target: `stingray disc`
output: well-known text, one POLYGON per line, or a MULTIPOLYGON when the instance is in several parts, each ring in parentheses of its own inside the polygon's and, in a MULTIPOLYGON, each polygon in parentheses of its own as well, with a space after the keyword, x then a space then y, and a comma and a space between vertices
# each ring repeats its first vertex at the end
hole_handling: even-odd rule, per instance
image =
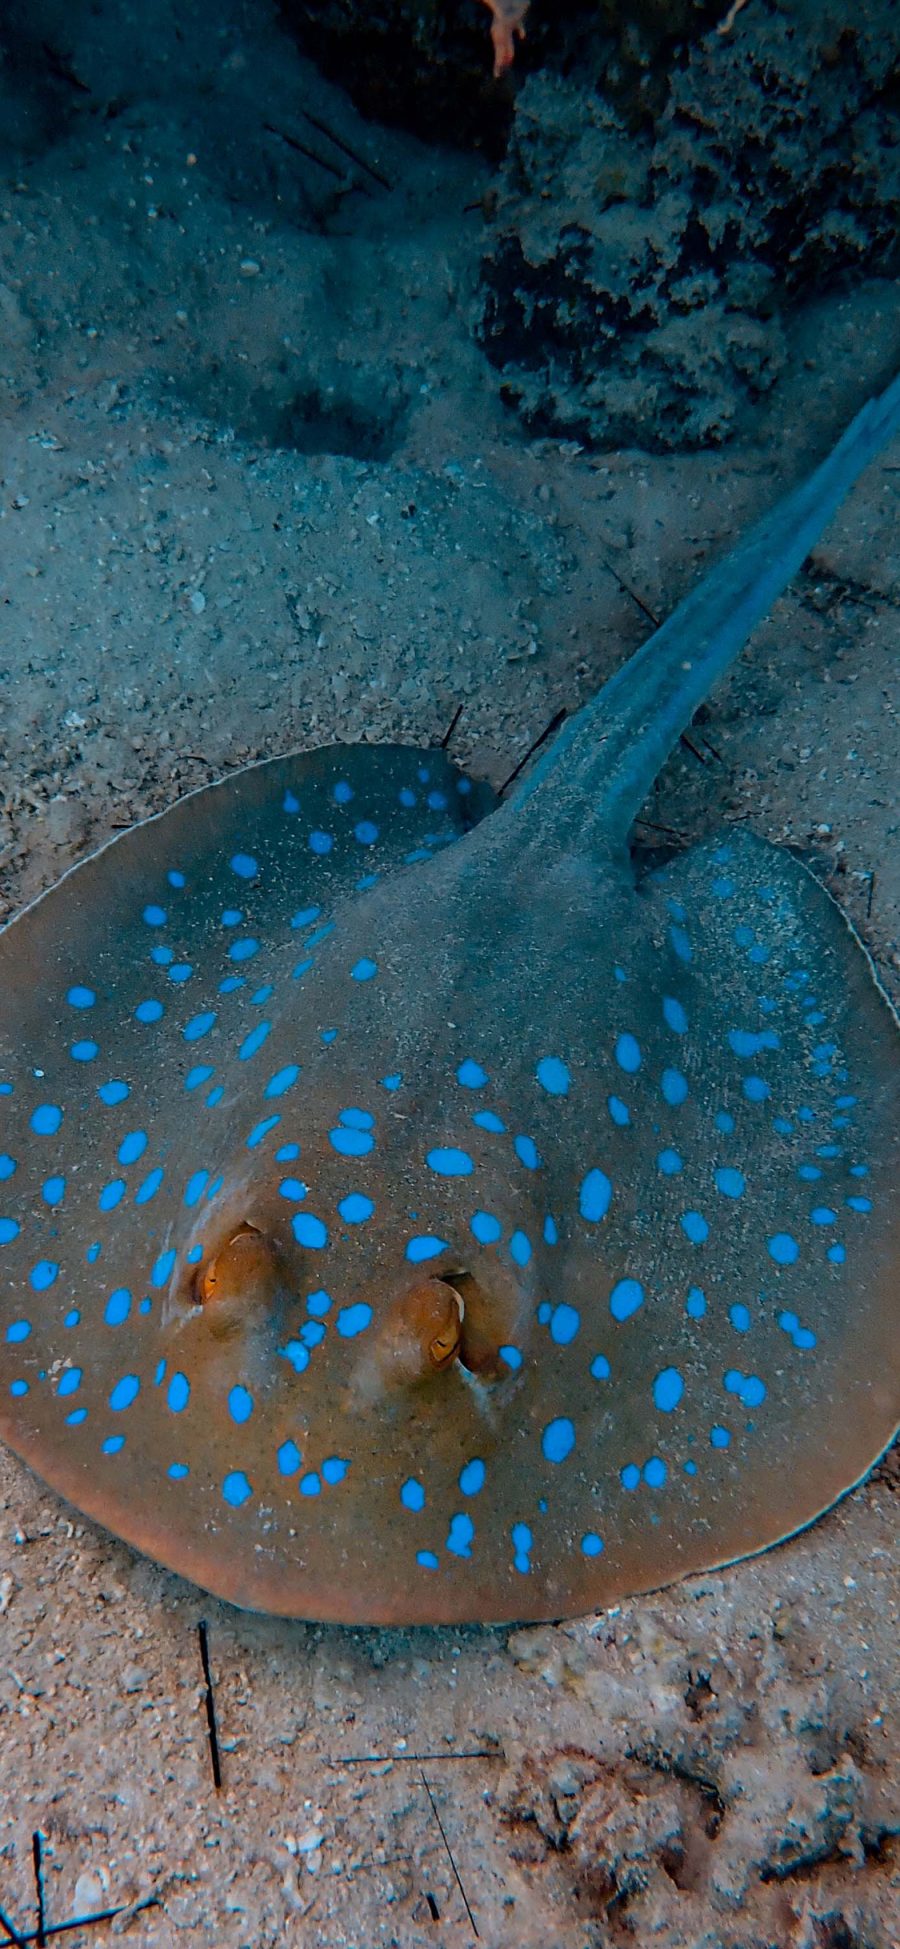
POLYGON ((858 944, 825 894, 791 858, 744 838, 688 855, 640 890, 612 860, 546 856, 503 814, 461 837, 488 802, 439 755, 359 747, 253 767, 128 834, 72 872, 0 937, 3 1019, 0 1053, 0 1429, 12 1448, 80 1508, 162 1562, 246 1607, 349 1621, 508 1619, 569 1614, 766 1546, 809 1520, 861 1475, 890 1438, 897 1414, 897 1231, 888 1200, 898 1175, 895 1025, 858 944))

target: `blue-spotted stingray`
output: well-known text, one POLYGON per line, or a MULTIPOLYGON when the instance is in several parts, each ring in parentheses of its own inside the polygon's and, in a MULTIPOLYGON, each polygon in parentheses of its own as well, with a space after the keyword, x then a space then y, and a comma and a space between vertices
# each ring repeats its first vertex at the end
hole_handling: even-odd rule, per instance
POLYGON ((344 746, 250 766, 114 840, 32 905, 0 936, 0 1433, 68 1501, 141 1550, 240 1606, 319 1619, 382 1622, 539 1619, 574 1614, 763 1549, 806 1525, 862 1477, 893 1436, 898 1411, 897 1026, 860 942, 822 888, 789 853, 735 829, 637 882, 627 843, 632 819, 680 731, 804 558, 852 482, 900 426, 900 380, 863 410, 825 463, 750 533, 565 729, 501 806, 436 751, 344 746))

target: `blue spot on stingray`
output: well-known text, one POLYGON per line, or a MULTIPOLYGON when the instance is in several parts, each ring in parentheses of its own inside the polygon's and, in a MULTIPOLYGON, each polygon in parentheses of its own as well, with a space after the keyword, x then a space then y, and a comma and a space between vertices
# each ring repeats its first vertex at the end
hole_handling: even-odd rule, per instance
POLYGON ((427 1550, 419 1550, 416 1555, 416 1560, 420 1567, 430 1570, 437 1570, 439 1566, 439 1560, 434 1552, 427 1550))
POLYGON ((764 1030, 758 1033, 744 1030, 730 1030, 728 1034, 728 1043, 735 1054, 741 1057, 753 1056, 766 1049, 780 1049, 780 1038, 774 1030, 764 1030))
POLYGON ((487 1073, 478 1063, 471 1059, 467 1059, 457 1068, 456 1075, 458 1083, 463 1087, 470 1089, 477 1089, 486 1085, 489 1080, 487 1073))
POLYGON ((353 789, 347 781, 340 781, 334 786, 333 793, 333 797, 336 803, 341 804, 349 803, 352 799, 354 795, 353 789))
POLYGON ((254 1404, 252 1395, 245 1386, 239 1384, 232 1387, 229 1393, 228 1400, 229 1411, 233 1420, 239 1425, 245 1423, 250 1417, 253 1411, 254 1404))
POLYGON ((190 1472, 188 1464, 175 1462, 168 1466, 167 1475, 174 1480, 181 1480, 188 1476, 190 1472))
POLYGON ((327 1458, 323 1462, 321 1471, 324 1481, 331 1486, 335 1485, 343 1479, 349 1468, 350 1464, 348 1460, 335 1456, 327 1458))
POLYGON ((635 1490, 639 1485, 641 1472, 637 1465, 630 1463, 624 1466, 620 1472, 620 1479, 623 1487, 629 1491, 635 1490))
POLYGON ((270 1033, 271 1023, 267 1021, 262 1021, 252 1030, 239 1047, 238 1056, 241 1061, 247 1060, 257 1053, 270 1033))
POLYGON ((20 1228, 18 1222, 7 1217, 1 1217, 0 1222, 0 1244, 10 1242, 18 1236, 20 1228))
POLYGON ((30 1127, 37 1135, 51 1135, 56 1133, 62 1121, 62 1110, 54 1105, 46 1104, 37 1107, 30 1118, 30 1127))
POLYGON ((186 880, 184 873, 176 869, 170 869, 167 874, 168 883, 174 888, 179 889, 185 888, 186 880))
POLYGON ((202 1038, 211 1030, 217 1019, 216 1011, 205 1011, 195 1016, 188 1022, 183 1031, 183 1036, 186 1041, 193 1042, 202 1038))
POLYGON ((611 1377, 611 1368, 608 1359, 602 1355, 597 1355, 591 1363, 589 1371, 592 1377, 598 1380, 605 1380, 611 1377))
POLYGON ((449 1147, 436 1147, 427 1153, 426 1162, 433 1171, 442 1176, 468 1176, 474 1171, 474 1165, 470 1156, 460 1149, 449 1147))
POLYGON ((641 1051, 635 1037, 629 1033, 624 1033, 618 1037, 615 1047, 615 1057, 618 1064, 626 1073, 634 1073, 641 1065, 641 1051))
POLYGON ((615 1095, 611 1095, 607 1100, 607 1108, 614 1123, 621 1127, 627 1126, 630 1122, 630 1112, 622 1100, 615 1095))
POLYGON ((355 828, 355 837, 359 843, 369 845, 374 844, 378 837, 378 827, 373 821, 363 820, 358 823, 355 828))
POLYGON ((377 972, 377 962, 363 956, 354 965, 350 971, 352 978, 360 982, 365 982, 374 977, 377 972))
POLYGON ((139 1159, 142 1155, 147 1146, 147 1137, 144 1131, 135 1131, 128 1134, 123 1140, 118 1149, 118 1160, 123 1166, 127 1166, 139 1159))
POLYGON ((268 1133, 280 1123, 281 1119, 280 1114, 275 1114, 259 1122, 250 1133, 246 1141, 246 1148, 256 1148, 263 1140, 268 1133))
POLYGON ((111 1409, 116 1412, 124 1411, 132 1405, 137 1396, 140 1389, 140 1382, 138 1376, 125 1374, 116 1384, 109 1396, 109 1404, 111 1409))
POLYGON ((300 1067, 296 1064, 288 1064, 272 1076, 265 1088, 264 1095, 267 1099, 277 1098, 284 1094, 296 1081, 300 1073, 300 1067))
POLYGON ((480 1459, 474 1458, 463 1467, 458 1478, 460 1491, 468 1497, 479 1493, 484 1484, 486 1474, 485 1463, 480 1459))
POLYGON ((52 1207, 59 1205, 64 1199, 66 1188, 66 1179, 61 1176, 52 1176, 46 1180, 42 1188, 42 1195, 46 1203, 52 1207))
POLYGON ((579 1332, 581 1321, 579 1311, 566 1303, 561 1303, 554 1308, 550 1322, 550 1337, 558 1345, 565 1346, 572 1342, 579 1332))
POLYGON ((605 1173, 597 1167, 587 1173, 581 1184, 579 1194, 579 1208, 581 1215, 586 1221, 594 1223, 602 1220, 609 1208, 612 1196, 612 1185, 605 1173))
POLYGON ((342 1337, 349 1338, 355 1337, 370 1325, 373 1315, 371 1306, 361 1301, 339 1310, 335 1320, 335 1325, 338 1332, 342 1337))
POLYGON ((149 1173, 135 1193, 135 1206, 141 1206, 150 1201, 156 1194, 164 1178, 164 1168, 158 1166, 149 1173))
POLYGON ((229 958, 235 962, 242 963, 254 957, 259 950, 260 943, 257 939, 250 937, 245 937, 234 942, 229 949, 229 958))
POLYGON ((259 870, 256 860, 246 853, 238 852, 231 859, 230 864, 233 871, 239 878, 249 881, 257 876, 259 870))
POLYGON ((301 1494, 308 1497, 316 1496, 320 1493, 321 1485, 318 1474, 314 1472, 309 1472, 301 1478, 299 1485, 301 1494))
POLYGON ((295 930, 309 925, 318 918, 321 912, 321 906, 314 905, 300 910, 293 915, 291 922, 291 928, 295 930))
POLYGON ((115 1290, 110 1296, 107 1302, 104 1314, 104 1318, 107 1325, 115 1327, 123 1323, 127 1318, 130 1312, 132 1296, 129 1290, 123 1287, 115 1290))
POLYGON ((789 1234, 780 1232, 769 1238, 767 1247, 770 1257, 779 1265, 786 1266, 795 1263, 799 1256, 799 1247, 796 1240, 789 1234))
POLYGON ((167 967, 174 961, 174 951, 168 946, 161 944, 157 944, 152 947, 150 956, 151 960, 155 965, 167 967))
POLYGON ((470 1547, 474 1537, 474 1526, 470 1517, 465 1512, 452 1515, 446 1545, 448 1551, 462 1558, 468 1558, 470 1554, 470 1547))
POLYGON ((683 1230, 688 1239, 693 1243, 699 1244, 704 1242, 708 1236, 709 1230, 708 1224, 704 1217, 698 1212, 691 1210, 682 1214, 680 1222, 683 1230))
POLYGON ((65 1315, 63 1323, 64 1327, 71 1328, 77 1326, 80 1322, 81 1315, 79 1310, 73 1308, 65 1315))
POLYGON ((7 1342, 13 1344, 19 1343, 28 1338, 32 1330, 30 1321, 21 1320, 11 1323, 8 1327, 6 1333, 7 1342))
POLYGON ((721 1110, 715 1113, 714 1121, 716 1129, 725 1134, 730 1134, 734 1131, 735 1125, 735 1121, 730 1112, 721 1110))
POLYGON ((752 1102, 761 1102, 767 1099, 771 1093, 770 1086, 765 1080, 755 1076, 750 1076, 743 1079, 742 1086, 745 1097, 752 1102))
POLYGON ((735 1330, 744 1333, 750 1330, 751 1324, 751 1316, 748 1308, 740 1303, 734 1303, 729 1310, 729 1316, 731 1323, 735 1330))
POLYGON ((77 1367, 73 1367, 65 1370, 60 1376, 56 1390, 57 1395, 64 1398, 70 1396, 79 1390, 84 1371, 77 1367))
POLYGON ((587 1532, 581 1537, 581 1551, 587 1558, 593 1558, 601 1554, 604 1548, 603 1540, 594 1532, 587 1532))
POLYGON ((93 990, 85 986, 77 984, 68 990, 66 998, 68 1003, 76 1009, 83 1010, 91 1008, 96 1003, 96 995, 93 990))
POLYGON ((239 1508, 251 1497, 253 1492, 250 1484, 246 1476, 242 1471, 236 1470, 228 1473, 223 1480, 222 1487, 223 1498, 234 1508, 239 1508))
POLYGON ((559 1057, 548 1057, 542 1059, 537 1065, 536 1073, 539 1083, 552 1096, 563 1096, 567 1094, 571 1083, 571 1075, 567 1066, 559 1057))
POLYGON ((532 1138, 526 1135, 520 1135, 514 1139, 514 1148, 517 1156, 526 1168, 533 1170, 540 1168, 543 1163, 532 1138))
POLYGON ((355 1192, 349 1194, 339 1201, 337 1209, 344 1221, 349 1224, 358 1224, 366 1222, 371 1216, 375 1209, 374 1201, 363 1194, 355 1192))
POLYGON ((339 1122, 347 1128, 362 1131, 370 1130, 374 1124, 374 1118, 371 1113, 356 1107, 346 1107, 339 1112, 339 1122))
POLYGON ((660 1370, 653 1383, 653 1398, 655 1406, 660 1412, 671 1413, 678 1405, 683 1397, 684 1389, 683 1379, 677 1369, 672 1367, 660 1370))
POLYGON ((70 1052, 72 1059, 81 1062, 92 1061, 99 1053, 99 1046, 96 1042, 88 1040, 81 1040, 71 1045, 70 1052))
POLYGON ((837 1213, 829 1207, 820 1206, 813 1209, 810 1215, 812 1223, 819 1226, 830 1225, 837 1222, 837 1213))
POLYGON ((556 1464, 563 1462, 572 1451, 575 1445, 575 1431, 572 1421, 566 1417, 560 1417, 553 1420, 545 1426, 541 1440, 542 1451, 547 1461, 556 1464))
POLYGON ((209 1179, 209 1171, 201 1170, 194 1173, 187 1183, 184 1195, 184 1203, 189 1209, 195 1206, 203 1194, 209 1179))
POLYGON ((98 1208, 102 1211, 112 1210, 120 1203, 125 1194, 127 1188, 124 1179, 109 1181, 102 1189, 98 1199, 98 1208))
POLYGON ((518 1370, 522 1364, 522 1355, 519 1349, 513 1345, 501 1345, 498 1350, 499 1356, 512 1371, 518 1370))
POLYGON ((184 983, 190 978, 193 972, 192 964, 180 963, 170 967, 168 971, 168 978, 176 984, 184 983))
POLYGON ((421 1483, 416 1478, 409 1478, 403 1484, 400 1491, 400 1500, 404 1507, 414 1513, 418 1513, 425 1506, 425 1492, 421 1483))
POLYGON ((409 1241, 406 1250, 406 1259, 412 1263, 420 1263, 437 1256, 444 1251, 448 1249, 447 1242, 442 1240, 435 1235, 427 1234, 412 1237, 409 1241))
POLYGON ((530 1242, 525 1233, 517 1229, 511 1235, 509 1247, 510 1255, 516 1264, 523 1267, 529 1263, 532 1255, 532 1248, 530 1242))
POLYGON ((121 1435, 115 1435, 106 1438, 101 1445, 101 1453, 109 1455, 117 1453, 125 1446, 125 1437, 121 1435))
POLYGON ((382 1086, 390 1092, 393 1092, 400 1088, 403 1079, 402 1073, 395 1073, 382 1078, 382 1086))
POLYGON ((0 1155, 0 1180, 5 1180, 9 1178, 14 1174, 17 1167, 16 1161, 7 1152, 0 1155))
POLYGON ((311 851, 318 856, 324 856, 331 850, 333 843, 332 836, 319 829, 310 832, 308 843, 311 851))
POLYGON ((484 1245, 495 1243, 502 1236, 502 1228, 498 1220, 491 1214, 480 1210, 475 1213, 470 1221, 470 1229, 477 1240, 484 1245))
POLYGON ((724 1195, 733 1199, 739 1198, 743 1193, 746 1187, 746 1182, 740 1171, 731 1167, 723 1167, 715 1169, 714 1179, 717 1189, 724 1195))
POLYGON ((667 1148, 658 1154, 656 1161, 658 1170, 664 1175, 676 1175, 681 1172, 683 1165, 680 1155, 673 1149, 667 1148))
POLYGON ((519 1522, 512 1525, 510 1533, 515 1553, 514 1566, 519 1573, 526 1574, 531 1570, 529 1555, 533 1542, 532 1533, 528 1525, 519 1522))
POLYGON ((157 1000, 151 998, 143 1001, 138 1005, 134 1012, 135 1019, 146 1024, 154 1023, 160 1019, 164 1012, 163 1004, 157 1000))
POLYGON ((676 1034, 683 1034, 687 1032, 688 1026, 688 1020, 686 1012, 682 1004, 677 999, 666 996, 663 1001, 663 1015, 666 1023, 676 1034))
POLYGON ((309 1363, 309 1351, 302 1342, 294 1340, 287 1343, 285 1347, 278 1350, 281 1357, 286 1358, 298 1374, 304 1372, 309 1363))
POLYGON ((336 1152, 341 1155, 351 1157, 365 1156, 374 1148, 374 1138, 368 1133, 361 1130, 342 1128, 334 1128, 329 1134, 329 1141, 336 1152))
POLYGON ((151 1277, 151 1282, 155 1287, 160 1288, 166 1285, 175 1266, 177 1254, 174 1248, 169 1248, 160 1255, 153 1266, 151 1277))
POLYGON ((208 1065, 195 1065, 188 1073, 185 1079, 185 1090, 193 1091, 211 1078, 214 1073, 213 1067, 208 1065))
POLYGON ((416 798, 414 793, 407 787, 402 787, 398 795, 398 800, 401 805, 408 809, 414 807, 416 803, 416 798))
POLYGON ((327 1228, 321 1219, 309 1213, 296 1213, 292 1218, 292 1230, 298 1243, 310 1249, 321 1249, 328 1245, 328 1233, 327 1228))
POLYGON ((59 1272, 59 1267, 57 1263, 45 1259, 36 1263, 29 1274, 29 1281, 34 1291, 44 1291, 55 1282, 59 1272))
POLYGON ((150 904, 143 909, 143 918, 146 924, 153 927, 164 925, 167 918, 166 911, 160 905, 150 904))
POLYGON ((678 926, 671 926, 669 930, 669 938, 673 949, 677 957, 684 963, 690 963, 693 958, 693 952, 689 938, 684 929, 678 926))
POLYGON ((544 1221, 543 1232, 544 1241, 549 1245, 553 1246, 557 1244, 559 1236, 557 1225, 552 1215, 548 1214, 544 1221))
POLYGON ((277 1459, 280 1473, 286 1477, 296 1473, 301 1464, 302 1458, 301 1453, 294 1442, 288 1438, 279 1448, 277 1452, 277 1459))
POLYGON ((861 1213, 869 1212, 872 1208, 872 1201, 866 1197, 856 1195, 847 1197, 846 1202, 848 1208, 861 1213))
POLYGON ((180 1413, 187 1407, 190 1396, 190 1385, 184 1373, 176 1372, 170 1379, 167 1391, 167 1403, 170 1410, 174 1413, 180 1413))
POLYGON ((694 1319, 701 1318, 706 1314, 707 1304, 705 1293, 698 1286, 692 1286, 689 1291, 685 1305, 685 1310, 688 1316, 694 1319))
POLYGON ((307 1311, 316 1318, 324 1317, 329 1312, 332 1302, 331 1296, 323 1289, 319 1289, 309 1294, 306 1301, 307 1311))
POLYGON ((663 1487, 667 1477, 667 1471, 665 1463, 658 1457, 650 1457, 642 1470, 644 1481, 651 1487, 663 1487))
POLYGON ((472 1120, 475 1125, 496 1134, 503 1134, 506 1126, 497 1114, 487 1109, 474 1113, 472 1120))
POLYGON ((633 1315, 643 1303, 645 1295, 643 1285, 633 1278, 627 1277, 618 1281, 611 1291, 609 1302, 610 1312, 617 1321, 623 1322, 633 1315))
POLYGON ((685 1101, 689 1092, 687 1081, 680 1071, 674 1068, 666 1068, 663 1073, 661 1081, 662 1094, 666 1102, 672 1107, 676 1107, 685 1101))
POLYGON ((308 1185, 302 1180, 288 1176, 281 1180, 279 1187, 279 1194, 286 1199, 298 1202, 302 1201, 308 1194, 308 1185))

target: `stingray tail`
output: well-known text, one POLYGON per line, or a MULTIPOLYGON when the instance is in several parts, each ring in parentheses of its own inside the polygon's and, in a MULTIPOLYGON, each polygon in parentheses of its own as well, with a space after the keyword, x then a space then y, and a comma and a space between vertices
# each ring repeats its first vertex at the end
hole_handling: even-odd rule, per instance
POLYGON ((573 717, 519 787, 512 802, 519 808, 548 788, 562 817, 564 797, 584 826, 588 806, 613 841, 623 839, 669 753, 718 678, 726 671, 756 626, 789 583, 858 477, 900 429, 900 374, 885 391, 862 408, 829 455, 800 486, 784 497, 699 584, 610 680, 594 700, 573 717))

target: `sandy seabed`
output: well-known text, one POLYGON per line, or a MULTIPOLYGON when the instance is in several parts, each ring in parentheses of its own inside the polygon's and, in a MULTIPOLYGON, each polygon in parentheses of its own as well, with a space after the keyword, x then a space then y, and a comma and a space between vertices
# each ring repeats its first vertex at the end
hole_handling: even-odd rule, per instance
MULTIPOLYGON (((588 696, 746 522, 806 469, 899 362, 896 290, 875 278, 812 303, 792 320, 785 373, 746 433, 723 451, 651 457, 524 435, 473 335, 488 166, 365 123, 299 56, 264 6, 225 0, 211 23, 169 0, 145 8, 103 0, 90 13, 47 5, 47 39, 67 54, 50 83, 2 73, 7 140, 0 175, 1 910, 8 916, 110 834, 244 761, 333 740, 438 742, 460 706, 455 754, 499 784, 554 714, 588 696), (358 154, 350 172, 311 114, 358 154)), ((209 1599, 83 1522, 7 1454, 0 1455, 0 1906, 24 1935, 35 1928, 32 1834, 41 1831, 47 1920, 125 1904, 118 1920, 68 1937, 75 1946, 118 1934, 143 1945, 487 1945, 495 1949, 597 1949, 631 1943, 680 1949, 887 1949, 897 1938, 896 1570, 892 1555, 898 1472, 891 1461, 810 1532, 762 1558, 576 1623, 509 1630, 348 1630, 248 1617, 209 1599), (222 1751, 222 1791, 213 1789, 197 1625, 206 1618, 222 1751)), ((677 845, 736 820, 801 851, 854 921, 895 998, 899 969, 896 449, 869 473, 662 778, 637 832, 646 847, 677 845)))

